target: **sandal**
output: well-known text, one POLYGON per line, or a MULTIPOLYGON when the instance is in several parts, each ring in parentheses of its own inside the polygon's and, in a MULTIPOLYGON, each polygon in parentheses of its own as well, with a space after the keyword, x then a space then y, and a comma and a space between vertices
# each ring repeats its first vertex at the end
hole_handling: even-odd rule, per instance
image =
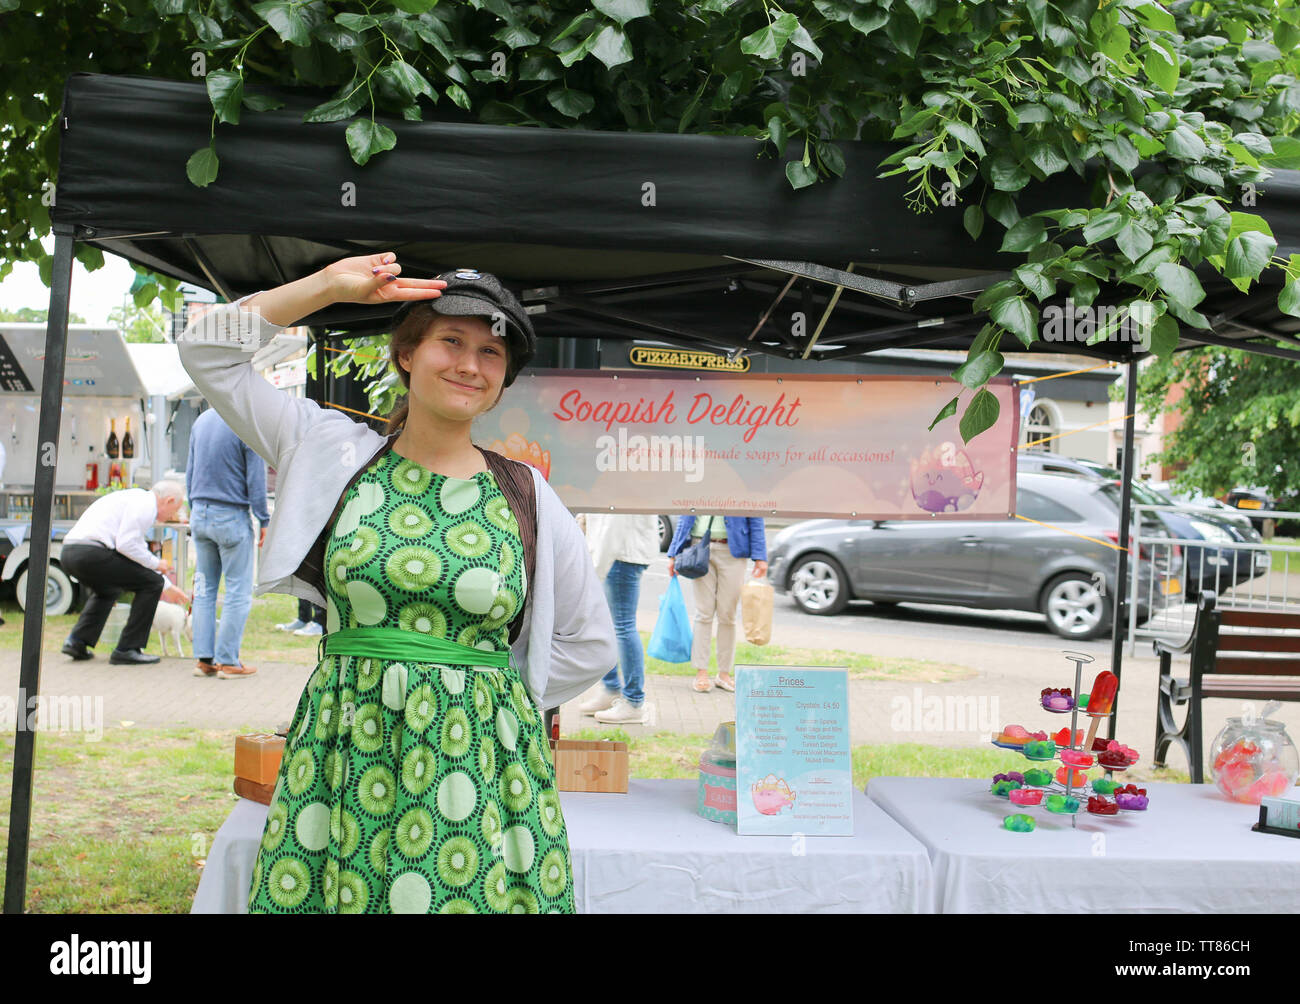
POLYGON ((707 679, 702 681, 697 678, 692 684, 692 689, 699 693, 709 693, 713 688, 713 682, 707 679))
POLYGON ((734 677, 724 682, 721 677, 718 677, 716 681, 717 687, 722 690, 733 693, 735 692, 735 685, 734 677))

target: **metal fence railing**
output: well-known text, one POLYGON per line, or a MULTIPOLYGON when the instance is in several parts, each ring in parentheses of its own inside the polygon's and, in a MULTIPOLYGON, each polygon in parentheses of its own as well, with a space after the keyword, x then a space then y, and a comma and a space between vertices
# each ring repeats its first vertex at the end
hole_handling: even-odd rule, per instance
MULTIPOLYGON (((1137 641, 1154 638, 1181 641, 1191 636, 1196 613, 1196 599, 1201 591, 1211 589, 1218 593, 1220 606, 1255 609, 1300 612, 1300 545, 1261 539, 1258 533, 1234 534, 1221 528, 1223 509, 1188 506, 1133 505, 1133 527, 1149 527, 1133 534, 1134 550, 1169 556, 1177 546, 1181 553, 1181 561, 1130 561, 1129 597, 1137 599, 1129 604, 1127 637, 1129 654, 1136 653, 1137 641), (1202 515, 1218 519, 1199 519, 1206 536, 1180 537, 1161 536, 1149 529, 1162 511, 1196 519, 1202 515), (1151 611, 1148 619, 1139 623, 1138 610, 1151 611)), ((1271 519, 1300 519, 1300 512, 1268 512, 1271 519)))

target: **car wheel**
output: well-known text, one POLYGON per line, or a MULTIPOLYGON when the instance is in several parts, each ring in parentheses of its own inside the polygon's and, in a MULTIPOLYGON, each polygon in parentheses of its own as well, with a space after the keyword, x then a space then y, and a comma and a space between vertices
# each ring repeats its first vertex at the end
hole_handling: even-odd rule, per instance
POLYGON ((671 518, 667 516, 661 515, 658 516, 660 537, 660 551, 665 552, 669 549, 673 536, 674 530, 671 518))
POLYGON ((1040 610, 1046 618, 1049 628, 1060 637, 1075 640, 1088 640, 1102 636, 1111 624, 1110 601, 1092 578, 1081 573, 1068 573, 1054 579, 1044 588, 1040 603, 1040 610))
MULTIPOLYGON (((76 598, 76 589, 70 577, 56 564, 51 563, 48 568, 46 583, 46 604, 45 613, 46 617, 66 615, 71 610, 76 598)), ((25 567, 15 583, 18 603, 21 609, 26 610, 27 592, 27 571, 25 567)))
POLYGON ((842 611, 848 603, 848 580, 841 565, 834 559, 826 555, 817 554, 803 557, 793 567, 789 580, 789 591, 797 606, 806 613, 817 615, 834 615, 842 611))

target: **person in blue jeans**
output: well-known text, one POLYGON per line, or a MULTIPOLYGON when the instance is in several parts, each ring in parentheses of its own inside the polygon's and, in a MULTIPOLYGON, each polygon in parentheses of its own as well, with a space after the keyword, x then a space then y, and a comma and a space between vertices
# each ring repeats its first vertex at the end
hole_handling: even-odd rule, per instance
POLYGON ((592 513, 585 516, 587 542, 599 577, 603 578, 619 650, 619 662, 603 679, 596 693, 581 703, 579 709, 604 724, 644 724, 646 719, 644 684, 644 654, 636 623, 636 615, 641 577, 651 561, 658 555, 659 527, 657 516, 592 513))
POLYGON ((737 638, 736 615, 749 561, 754 560, 752 576, 760 579, 768 573, 764 523, 762 518, 684 515, 678 521, 673 539, 667 551, 669 576, 676 576, 675 558, 684 549, 699 541, 708 529, 710 539, 708 572, 693 581, 694 615, 691 662, 698 675, 692 689, 703 694, 714 688, 707 672, 715 617, 717 622, 717 685, 722 691, 735 692, 733 671, 737 638))
POLYGON ((261 547, 269 519, 266 496, 266 467, 264 461, 236 436, 215 409, 207 409, 196 420, 191 430, 186 474, 196 566, 192 613, 193 644, 197 660, 193 675, 223 679, 243 679, 255 674, 257 669, 240 662, 239 651, 252 600, 254 539, 249 510, 262 527, 256 545, 261 547), (217 628, 216 607, 220 582, 224 575, 226 586, 219 632, 217 628))

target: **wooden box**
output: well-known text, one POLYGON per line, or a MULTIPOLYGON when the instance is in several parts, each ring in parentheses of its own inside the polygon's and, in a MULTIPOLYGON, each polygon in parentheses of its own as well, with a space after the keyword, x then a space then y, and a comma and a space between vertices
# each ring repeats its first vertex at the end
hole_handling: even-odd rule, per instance
POLYGON ((274 792, 275 783, 260 784, 235 776, 233 785, 234 791, 237 796, 264 804, 269 806, 274 792))
POLYGON ((272 734, 252 734, 236 736, 234 770, 235 776, 262 785, 275 783, 278 773, 286 739, 272 734))
POLYGON ((558 790, 565 791, 615 793, 626 793, 628 788, 629 765, 627 744, 623 742, 561 739, 551 741, 558 790))

